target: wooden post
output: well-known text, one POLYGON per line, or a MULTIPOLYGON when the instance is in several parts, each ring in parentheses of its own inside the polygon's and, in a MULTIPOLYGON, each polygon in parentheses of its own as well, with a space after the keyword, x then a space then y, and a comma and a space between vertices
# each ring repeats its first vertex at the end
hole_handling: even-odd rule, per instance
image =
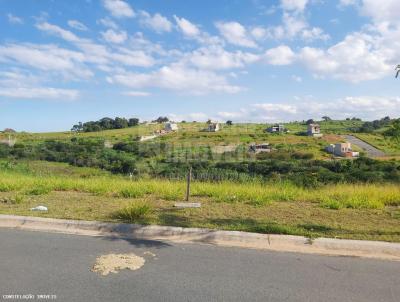
POLYGON ((192 168, 190 165, 187 177, 187 183, 186 198, 186 202, 189 202, 190 196, 190 186, 191 180, 192 168))

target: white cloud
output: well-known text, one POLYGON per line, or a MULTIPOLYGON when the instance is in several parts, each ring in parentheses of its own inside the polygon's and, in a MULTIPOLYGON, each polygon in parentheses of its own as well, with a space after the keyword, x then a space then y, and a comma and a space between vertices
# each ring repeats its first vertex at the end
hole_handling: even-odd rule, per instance
POLYGON ((150 67, 154 65, 155 64, 155 60, 149 55, 145 52, 140 50, 132 50, 125 48, 119 48, 119 51, 111 54, 108 54, 108 56, 111 60, 116 61, 124 65, 129 66, 150 67))
POLYGON ((79 97, 79 93, 77 90, 69 89, 64 89, 49 87, 43 82, 46 82, 48 77, 45 75, 36 75, 14 68, 13 70, 0 72, 0 97, 26 99, 63 99, 72 100, 79 97))
MULTIPOLYGON (((154 65, 154 59, 143 51, 141 50, 132 50, 125 48, 121 48, 110 50, 104 45, 95 43, 90 40, 80 38, 71 32, 54 25, 47 23, 41 23, 37 25, 39 29, 63 38, 63 39, 72 43, 77 47, 83 51, 75 53, 80 56, 80 62, 87 63, 99 64, 99 68, 102 70, 106 70, 109 65, 113 66, 117 63, 128 66, 135 66, 148 67, 154 65)), ((117 32, 112 29, 108 29, 106 32, 102 32, 103 39, 110 43, 121 44, 127 40, 127 33, 124 31, 117 32)))
POLYGON ((250 32, 254 39, 259 40, 260 40, 264 39, 267 35, 267 30, 265 28, 261 27, 254 27, 250 32))
POLYGON ((199 95, 213 92, 234 93, 239 92, 242 88, 228 83, 225 77, 210 71, 198 70, 179 65, 172 65, 170 66, 164 66, 157 70, 150 73, 129 73, 117 74, 107 79, 111 83, 117 83, 128 87, 139 88, 155 87, 180 92, 186 94, 190 94, 199 95))
POLYGON ((56 25, 50 24, 46 22, 44 22, 36 24, 36 27, 41 30, 60 37, 67 41, 72 42, 79 42, 80 40, 75 34, 56 25))
POLYGON ((289 10, 304 11, 305 8, 308 2, 308 0, 281 0, 281 7, 285 10, 289 10))
POLYGON ((143 97, 150 96, 151 94, 151 93, 143 91, 125 91, 127 92, 123 92, 122 94, 127 96, 138 97, 143 97))
POLYGON ((101 34, 104 40, 110 43, 113 43, 120 44, 126 41, 127 37, 127 33, 124 31, 117 32, 112 29, 109 29, 105 32, 101 32, 101 34))
POLYGON ((135 15, 134 11, 129 4, 124 1, 120 0, 103 0, 103 4, 106 9, 111 13, 111 15, 117 18, 121 18, 128 17, 126 18, 134 17, 135 15))
POLYGON ((8 88, 0 87, 0 96, 5 97, 11 98, 30 99, 66 99, 73 100, 79 97, 79 93, 77 90, 63 89, 51 88, 47 87, 27 88, 17 87, 19 88, 8 88))
POLYGON ((208 47, 203 47, 199 48, 192 52, 186 54, 183 59, 183 62, 187 63, 202 69, 225 69, 240 68, 245 66, 248 64, 253 63, 259 60, 260 56, 255 54, 241 51, 231 52, 226 51, 225 49, 218 45, 212 45, 208 47))
POLYGON ((380 1, 372 0, 362 0, 361 9, 362 14, 369 16, 376 22, 388 22, 399 23, 400 21, 399 17, 400 5, 400 1, 396 0, 378 0, 380 1))
POLYGON ((184 18, 180 18, 174 15, 174 18, 180 31, 186 36, 188 37, 192 37, 192 38, 200 35, 201 31, 200 30, 197 26, 186 19, 184 18))
POLYGON ((88 29, 84 24, 76 20, 68 20, 68 22, 67 22, 70 27, 75 29, 83 31, 87 31, 88 29))
POLYGON ((264 56, 267 62, 268 63, 272 65, 288 65, 292 63, 295 59, 296 55, 295 54, 291 49, 291 48, 285 45, 282 45, 275 48, 272 48, 266 51, 265 56, 264 56))
POLYGON ((54 72, 62 75, 68 77, 70 76, 74 78, 87 78, 93 76, 93 73, 82 64, 84 62, 85 58, 82 53, 65 49, 52 45, 19 44, 8 44, 10 45, 0 46, 0 62, 13 62, 23 66, 32 67, 41 70, 54 72))
POLYGON ((253 48, 258 46, 257 45, 250 37, 251 35, 247 32, 246 28, 239 23, 237 22, 217 22, 215 25, 220 32, 223 37, 230 43, 236 45, 244 47, 249 47, 253 48))
POLYGON ((317 40, 321 40, 325 41, 329 39, 330 37, 328 34, 324 33, 324 32, 321 28, 315 27, 308 29, 304 29, 301 34, 304 40, 309 41, 317 40))
POLYGON ((265 37, 278 40, 287 39, 291 40, 294 39, 300 39, 306 42, 310 42, 316 40, 321 40, 325 41, 330 38, 329 34, 325 33, 324 30, 318 27, 311 27, 308 23, 303 12, 298 12, 284 11, 282 17, 282 23, 276 26, 272 26, 265 28, 265 37))
POLYGON ((382 45, 380 39, 376 40, 373 36, 357 33, 349 35, 342 41, 334 45, 326 50, 315 48, 306 47, 302 49, 299 55, 300 60, 311 70, 319 75, 332 77, 356 83, 367 80, 373 80, 381 78, 389 74, 393 69, 393 65, 389 63, 391 59, 395 59, 395 53, 392 48, 387 48, 387 45, 382 45))
POLYGON ((166 32, 170 32, 172 29, 172 23, 165 17, 157 13, 152 16, 148 13, 144 11, 140 11, 140 23, 145 26, 153 30, 158 33, 166 32))
POLYGON ((105 18, 103 18, 97 21, 100 25, 101 24, 106 27, 111 28, 115 30, 119 29, 118 28, 118 25, 113 21, 109 18, 107 17, 105 18))
POLYGON ((12 24, 23 24, 24 22, 22 18, 12 15, 14 14, 9 13, 8 15, 7 13, 8 22, 12 24))

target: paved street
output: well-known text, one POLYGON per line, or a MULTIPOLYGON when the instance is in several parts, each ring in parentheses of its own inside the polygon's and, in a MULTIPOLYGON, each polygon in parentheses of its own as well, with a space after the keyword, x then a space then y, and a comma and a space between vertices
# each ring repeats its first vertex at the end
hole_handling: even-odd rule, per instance
POLYGON ((234 301, 346 301, 359 302, 399 301, 400 293, 400 263, 345 257, 333 257, 260 251, 234 248, 226 248, 203 245, 186 245, 157 242, 128 240, 0 229, 0 299, 6 294, 45 294, 58 296, 56 301, 234 301), (146 262, 140 269, 133 271, 123 270, 116 274, 102 276, 90 270, 98 256, 110 253, 132 253, 145 258, 146 262))
POLYGON ((345 135, 346 140, 352 144, 355 145, 364 150, 369 157, 378 157, 385 156, 385 153, 371 145, 365 142, 354 136, 350 135, 345 135))

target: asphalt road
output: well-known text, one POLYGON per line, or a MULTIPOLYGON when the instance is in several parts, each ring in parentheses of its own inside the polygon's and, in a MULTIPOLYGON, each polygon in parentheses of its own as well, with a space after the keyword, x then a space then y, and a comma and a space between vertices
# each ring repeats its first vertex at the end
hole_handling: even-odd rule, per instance
POLYGON ((347 140, 349 142, 359 147, 365 151, 369 157, 378 157, 385 156, 385 153, 371 145, 365 142, 354 136, 350 135, 346 135, 345 137, 347 140))
POLYGON ((57 295, 56 301, 221 301, 317 301, 359 302, 400 301, 400 263, 393 262, 344 257, 333 257, 218 247, 196 244, 188 245, 146 241, 132 241, 128 240, 0 229, 0 299, 9 294, 40 294, 57 295), (123 270, 116 274, 103 276, 90 271, 97 256, 113 252, 118 253, 132 252, 147 259, 144 266, 136 271, 123 270), (148 250, 156 256, 147 255, 148 250))

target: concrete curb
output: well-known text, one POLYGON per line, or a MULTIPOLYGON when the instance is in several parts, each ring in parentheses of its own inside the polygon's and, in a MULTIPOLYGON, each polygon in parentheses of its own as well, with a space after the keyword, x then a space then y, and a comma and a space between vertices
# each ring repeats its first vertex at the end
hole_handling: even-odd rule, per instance
POLYGON ((188 228, 164 226, 146 226, 131 224, 108 223, 93 221, 83 221, 7 215, 0 215, 0 227, 39 231, 95 236, 113 236, 133 239, 154 240, 163 240, 184 243, 202 243, 223 246, 279 251, 293 252, 339 256, 350 256, 370 258, 400 261, 400 244, 374 241, 350 240, 320 238, 313 240, 299 236, 264 234, 251 233, 234 231, 220 231, 198 228, 188 228))

